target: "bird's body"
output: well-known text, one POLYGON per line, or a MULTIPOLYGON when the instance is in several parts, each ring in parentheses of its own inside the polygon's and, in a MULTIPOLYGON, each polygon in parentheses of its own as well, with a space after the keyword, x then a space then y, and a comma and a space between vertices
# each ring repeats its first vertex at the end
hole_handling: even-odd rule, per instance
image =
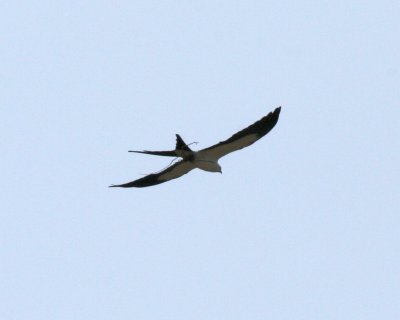
POLYGON ((129 151, 132 152, 163 156, 179 157, 183 159, 158 173, 151 174, 134 181, 119 185, 112 185, 109 187, 122 187, 126 188, 133 187, 146 187, 162 183, 179 177, 196 168, 210 172, 218 172, 222 173, 222 169, 218 162, 220 158, 234 151, 239 150, 252 144, 265 135, 275 126, 279 118, 281 108, 279 107, 258 121, 246 128, 236 133, 228 139, 210 147, 197 151, 192 151, 189 147, 177 133, 176 138, 176 146, 175 150, 167 151, 129 151))
POLYGON ((196 152, 194 155, 193 165, 194 163, 195 167, 205 171, 212 172, 218 172, 222 173, 222 169, 217 160, 212 159, 208 159, 201 156, 201 153, 196 152))

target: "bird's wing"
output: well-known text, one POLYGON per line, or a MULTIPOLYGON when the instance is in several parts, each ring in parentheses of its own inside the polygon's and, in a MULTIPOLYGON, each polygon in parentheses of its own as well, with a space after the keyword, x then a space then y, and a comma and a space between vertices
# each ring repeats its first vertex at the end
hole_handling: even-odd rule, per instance
POLYGON ((195 168, 192 162, 187 160, 181 160, 173 165, 158 173, 151 174, 137 180, 123 184, 119 185, 112 185, 109 187, 121 187, 125 188, 136 187, 146 187, 155 185, 166 182, 170 180, 178 178, 195 168))
POLYGON ((252 144, 268 133, 276 124, 278 121, 281 108, 282 107, 278 107, 272 112, 265 116, 261 119, 253 124, 235 134, 228 139, 219 143, 199 151, 199 155, 206 157, 204 158, 216 159, 216 160, 234 151, 239 150, 252 144))

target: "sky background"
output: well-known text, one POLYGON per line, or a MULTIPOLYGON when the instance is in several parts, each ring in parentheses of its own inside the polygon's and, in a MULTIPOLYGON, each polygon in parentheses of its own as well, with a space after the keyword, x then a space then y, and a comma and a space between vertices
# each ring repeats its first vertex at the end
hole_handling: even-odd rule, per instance
POLYGON ((2 182, 0 197, 0 318, 5 320, 68 319, 186 319, 400 319, 400 194, 399 190, 400 170, 400 4, 396 1, 59 1, 3 1, 0 5, 0 138, 2 182), (127 153, 131 149, 163 150, 174 148, 176 132, 200 149, 223 140, 279 106, 283 106, 279 122, 269 134, 250 147, 220 160, 223 175, 196 170, 179 179, 147 189, 110 189, 107 185, 131 181, 167 166, 170 159, 127 153))

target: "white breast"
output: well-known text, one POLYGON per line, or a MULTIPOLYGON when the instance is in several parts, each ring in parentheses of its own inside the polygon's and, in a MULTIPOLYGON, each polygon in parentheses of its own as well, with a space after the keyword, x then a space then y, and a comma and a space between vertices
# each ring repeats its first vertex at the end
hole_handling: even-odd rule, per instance
POLYGON ((206 171, 213 172, 221 172, 221 168, 219 164, 215 161, 208 160, 202 159, 195 159, 194 161, 194 165, 198 168, 206 171))

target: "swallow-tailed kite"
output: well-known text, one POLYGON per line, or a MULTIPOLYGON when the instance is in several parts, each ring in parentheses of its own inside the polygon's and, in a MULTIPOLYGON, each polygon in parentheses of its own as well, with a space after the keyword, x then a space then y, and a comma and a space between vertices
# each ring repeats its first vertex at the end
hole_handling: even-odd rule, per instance
POLYGON ((228 139, 212 146, 198 151, 192 151, 189 147, 177 133, 176 136, 176 146, 175 150, 167 151, 129 151, 132 152, 163 156, 179 157, 183 159, 168 167, 164 170, 158 173, 151 174, 137 180, 123 184, 117 185, 112 185, 109 187, 121 187, 125 188, 136 187, 146 187, 155 185, 166 182, 170 180, 178 178, 196 168, 211 172, 218 172, 222 173, 221 167, 218 163, 218 159, 234 151, 239 150, 252 144, 268 133, 277 123, 281 109, 281 106, 271 112, 253 124, 235 134, 228 139))

